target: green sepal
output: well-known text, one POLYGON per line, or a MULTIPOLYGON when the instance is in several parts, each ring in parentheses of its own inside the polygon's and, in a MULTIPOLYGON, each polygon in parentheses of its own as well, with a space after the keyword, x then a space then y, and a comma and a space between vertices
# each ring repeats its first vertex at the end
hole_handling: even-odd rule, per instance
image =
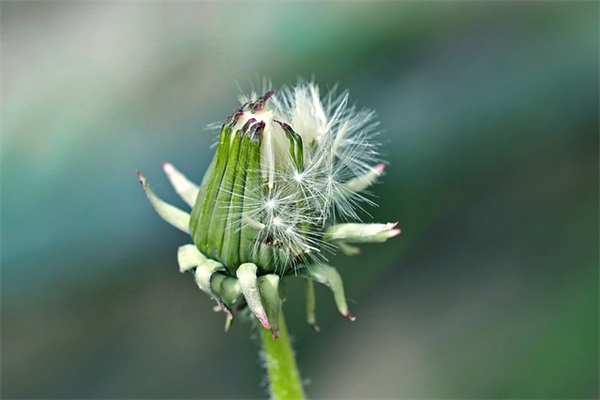
POLYGON ((276 265, 274 261, 274 256, 273 247, 268 245, 263 244, 259 244, 257 248, 258 248, 258 264, 261 268, 261 272, 265 273, 268 272, 270 273, 273 272, 276 265))
POLYGON ((313 264, 301 270, 299 274, 304 277, 328 286, 332 290, 337 308, 342 315, 352 321, 355 319, 349 312, 345 297, 342 279, 340 275, 335 268, 325 264, 313 264))
POLYGON ((206 259, 195 268, 194 278, 196 283, 199 288, 210 296, 218 300, 219 296, 212 291, 211 281, 211 277, 218 271, 223 271, 224 269, 223 265, 215 260, 210 259, 206 259))
POLYGON ((220 298, 221 298, 222 295, 221 286, 222 281, 228 276, 226 274, 218 272, 212 275, 211 276, 209 282, 211 289, 214 294, 220 298))
POLYGON ((208 226, 208 234, 206 240, 206 255, 211 258, 217 259, 225 263, 221 256, 221 250, 224 242, 225 232, 227 225, 230 203, 234 186, 237 167, 237 163, 241 146, 242 136, 242 131, 236 131, 233 137, 224 174, 219 187, 211 214, 208 226))
POLYGON ((238 280, 220 273, 215 273, 211 278, 210 284, 214 292, 219 294, 220 299, 230 312, 231 311, 241 308, 244 304, 242 291, 238 280))
MULTIPOLYGON (((247 262, 255 260, 257 251, 255 242, 258 235, 259 229, 250 222, 249 219, 258 216, 250 215, 251 211, 255 210, 259 201, 261 183, 260 158, 261 132, 255 132, 250 138, 247 163, 246 178, 243 196, 243 202, 241 220, 239 254, 240 262, 247 262)), ((259 220, 254 222, 260 224, 259 220)))
POLYGON ((284 132, 290 144, 289 147, 289 152, 295 167, 298 172, 304 172, 304 167, 303 144, 302 139, 291 127, 291 126, 286 123, 278 121, 274 121, 280 125, 284 132))
MULTIPOLYGON (((233 155, 235 152, 236 141, 238 141, 238 136, 241 136, 240 148, 238 155, 238 160, 234 161, 235 171, 230 196, 230 200, 228 205, 218 203, 217 207, 226 208, 227 214, 221 248, 220 255, 220 259, 224 264, 229 266, 231 272, 235 272, 235 270, 240 263, 240 255, 239 248, 240 244, 241 216, 244 200, 244 189, 246 185, 246 172, 248 168, 248 158, 251 148, 250 143, 252 140, 250 134, 237 131, 232 150, 233 155)), ((218 223, 217 228, 221 227, 218 223)))
POLYGON ((257 267, 254 263, 245 263, 240 265, 236 272, 240 287, 247 304, 252 312, 266 329, 271 329, 266 312, 263 305, 258 286, 257 267))
POLYGON ((320 330, 316 323, 316 303, 314 287, 314 282, 310 279, 306 279, 305 282, 306 306, 307 322, 316 332, 320 330))
POLYGON ((210 228, 210 224, 221 182, 227 166, 232 130, 230 125, 225 124, 222 128, 216 153, 209 169, 203 179, 197 199, 192 211, 190 222, 190 233, 196 245, 200 251, 210 258, 216 258, 214 255, 207 252, 208 246, 207 240, 210 228))
POLYGON ((323 240, 335 242, 354 243, 381 243, 392 237, 396 236, 401 233, 400 229, 396 229, 397 223, 389 223, 385 224, 377 223, 345 223, 343 224, 338 224, 328 227, 324 232, 323 240))
POLYGON ((150 188, 146 180, 139 170, 137 173, 138 177, 146 196, 152 206, 162 219, 168 223, 186 233, 189 233, 190 215, 182 210, 167 203, 154 194, 154 193, 150 188))
POLYGON ((282 302, 280 295, 279 286, 280 279, 278 275, 274 274, 267 274, 258 278, 258 285, 263 304, 274 340, 279 336, 279 318, 282 302))

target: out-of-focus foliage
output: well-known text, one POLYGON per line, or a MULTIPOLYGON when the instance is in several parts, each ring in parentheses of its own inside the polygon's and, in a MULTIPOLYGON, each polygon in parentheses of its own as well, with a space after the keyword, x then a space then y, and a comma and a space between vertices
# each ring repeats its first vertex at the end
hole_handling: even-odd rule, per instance
POLYGON ((291 284, 285 307, 310 397, 371 398, 598 398, 598 2, 444 2, 272 3, 2 2, 1 6, 2 62, 2 396, 8 398, 253 398, 265 396, 250 326, 238 321, 227 335, 222 332, 223 319, 189 279, 177 273, 176 248, 188 239, 161 221, 146 203, 134 172, 142 168, 164 199, 177 202, 159 168, 166 159, 199 181, 213 151, 214 134, 203 127, 226 117, 237 105, 235 80, 246 90, 257 77, 271 77, 276 86, 314 75, 320 85, 348 88, 357 105, 377 110, 385 132, 382 136, 390 164, 383 184, 373 189, 380 207, 369 210, 375 220, 398 219, 404 234, 383 246, 365 247, 359 258, 335 257, 331 262, 341 270, 357 321, 352 324, 339 317, 327 291, 317 291, 321 332, 314 333, 304 324, 302 288, 291 284))

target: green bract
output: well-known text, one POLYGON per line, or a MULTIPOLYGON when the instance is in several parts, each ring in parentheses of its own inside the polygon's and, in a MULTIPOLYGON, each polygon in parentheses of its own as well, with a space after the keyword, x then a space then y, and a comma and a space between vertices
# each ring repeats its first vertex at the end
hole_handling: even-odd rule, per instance
POLYGON ((284 88, 278 97, 271 90, 261 97, 253 95, 222 125, 216 153, 199 187, 191 182, 169 163, 163 165, 164 170, 177 192, 192 209, 191 215, 162 201, 151 191, 142 175, 138 174, 148 199, 160 216, 175 227, 190 234, 195 244, 179 247, 178 260, 181 271, 193 271, 198 287, 213 298, 227 314, 227 327, 236 311, 248 307, 264 327, 271 330, 275 338, 278 333, 278 317, 282 301, 282 281, 291 275, 306 278, 307 308, 308 320, 315 328, 314 294, 313 281, 327 285, 333 292, 337 307, 344 316, 353 319, 348 311, 341 278, 336 269, 326 264, 323 250, 338 247, 347 254, 358 254, 355 243, 382 242, 400 233, 395 224, 358 224, 356 210, 360 202, 366 200, 360 193, 371 185, 383 172, 384 164, 378 161, 374 113, 367 111, 358 111, 348 105, 348 95, 319 97, 318 89, 313 83, 302 83, 294 88, 284 88))

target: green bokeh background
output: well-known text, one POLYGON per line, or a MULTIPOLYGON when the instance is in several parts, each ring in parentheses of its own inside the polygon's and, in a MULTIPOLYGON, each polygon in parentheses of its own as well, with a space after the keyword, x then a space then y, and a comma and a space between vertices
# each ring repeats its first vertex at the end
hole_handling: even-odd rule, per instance
POLYGON ((323 288, 317 289, 320 333, 313 333, 304 322, 302 285, 291 281, 285 310, 310 398, 599 398, 598 101, 599 4, 595 2, 312 2, 308 3, 192 2, 14 2, 1 2, 2 66, 2 398, 259 398, 267 395, 250 324, 238 322, 228 334, 223 333, 224 316, 213 312, 211 301, 196 288, 190 276, 177 273, 176 248, 190 240, 160 220, 145 200, 134 172, 141 168, 162 198, 180 205, 159 166, 167 159, 198 181, 210 160, 215 135, 203 127, 228 116, 237 105, 237 82, 246 90, 257 77, 271 77, 275 87, 314 75, 320 86, 348 88, 356 104, 379 112, 385 154, 390 163, 383 183, 373 188, 379 207, 369 210, 375 221, 398 221, 403 235, 380 246, 365 246, 359 258, 337 256, 331 261, 341 271, 357 322, 351 324, 337 314, 330 294, 323 288))

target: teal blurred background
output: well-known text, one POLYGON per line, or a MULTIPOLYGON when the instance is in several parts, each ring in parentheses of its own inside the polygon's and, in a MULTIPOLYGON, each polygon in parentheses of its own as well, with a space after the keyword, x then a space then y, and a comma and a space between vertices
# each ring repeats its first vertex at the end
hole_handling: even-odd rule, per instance
POLYGON ((159 219, 144 197, 134 172, 140 168, 161 197, 180 205, 159 166, 167 159, 198 181, 210 160, 215 135, 204 126, 227 117, 237 105, 237 82, 246 90, 257 77, 271 77, 275 87, 314 75, 320 86, 348 88, 358 106, 377 110, 384 132, 382 136, 389 167, 382 184, 373 189, 380 207, 370 210, 375 221, 398 221, 404 233, 384 245, 365 246, 359 258, 337 256, 331 261, 341 271, 357 322, 351 324, 338 315, 327 289, 317 288, 320 334, 305 325, 302 284, 292 281, 285 308, 310 398, 598 398, 599 259, 598 254, 598 68, 599 4, 595 2, 357 2, 353 3, 141 2, 1 2, 3 131, 2 138, 2 398, 257 398, 267 397, 250 324, 237 322, 230 333, 223 333, 224 318, 187 275, 179 275, 175 250, 190 239, 159 219))

